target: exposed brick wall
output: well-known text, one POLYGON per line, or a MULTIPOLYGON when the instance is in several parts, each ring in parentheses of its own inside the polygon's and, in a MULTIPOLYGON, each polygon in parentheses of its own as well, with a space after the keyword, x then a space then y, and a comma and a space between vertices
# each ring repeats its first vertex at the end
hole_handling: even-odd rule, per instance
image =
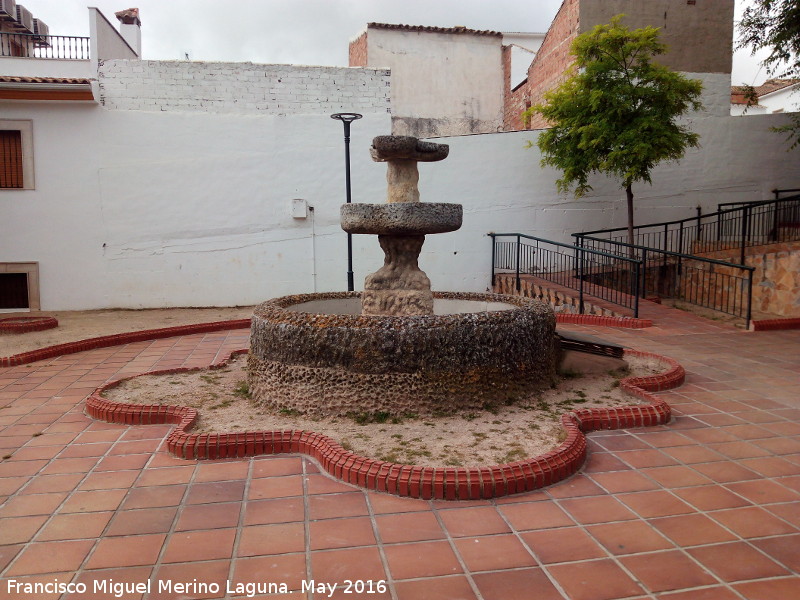
POLYGON ((349 44, 349 67, 367 67, 367 30, 349 44))
MULTIPOLYGON (((546 91, 556 86, 566 78, 567 71, 573 60, 570 51, 572 41, 579 34, 579 0, 564 0, 546 35, 541 47, 528 71, 528 80, 526 88, 527 100, 533 105, 540 103, 546 91)), ((530 129, 535 129, 547 127, 546 121, 538 116, 534 116, 529 125, 530 129)))
POLYGON ((389 70, 383 69, 255 64, 251 63, 216 63, 184 61, 109 60, 100 65, 98 76, 102 104, 109 110, 126 110, 231 113, 253 113, 278 115, 331 113, 345 110, 366 113, 389 111, 389 70))
POLYGON ((511 89, 512 46, 502 46, 502 60, 504 80, 504 94, 503 127, 504 131, 509 131, 526 129, 520 114, 527 108, 528 93, 527 80, 518 86, 516 90, 511 89))

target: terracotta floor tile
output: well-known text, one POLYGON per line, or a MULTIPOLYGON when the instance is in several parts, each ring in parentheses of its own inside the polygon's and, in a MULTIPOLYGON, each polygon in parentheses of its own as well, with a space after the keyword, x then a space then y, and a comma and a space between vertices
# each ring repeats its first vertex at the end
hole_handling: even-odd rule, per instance
POLYGON ((195 504, 225 502, 236 502, 241 501, 244 497, 245 485, 245 481, 224 481, 220 482, 216 482, 196 483, 189 486, 187 495, 185 500, 186 504, 195 504))
POLYGON ((142 471, 141 475, 137 481, 137 486, 145 487, 166 485, 185 484, 190 481, 195 469, 194 465, 190 466, 185 466, 158 468, 149 468, 142 471))
POLYGON ((229 559, 232 553, 234 540, 236 533, 236 529, 212 529, 214 530, 202 531, 176 532, 170 535, 166 543, 166 549, 162 558, 163 563, 192 562, 211 560, 229 559))
POLYGON ((151 458, 152 454, 136 454, 134 455, 123 455, 109 456, 102 458, 95 468, 95 471, 114 471, 121 470, 142 469, 151 458))
POLYGON ((799 530, 761 508, 753 506, 715 511, 707 514, 712 518, 743 538, 761 537, 791 533, 795 533, 799 530))
POLYGON ((745 506, 751 503, 721 486, 715 485, 711 485, 677 489, 674 493, 690 504, 704 511, 745 506))
POLYGON ((753 480, 763 480, 761 475, 732 461, 721 461, 717 462, 698 464, 693 465, 694 469, 716 482, 722 483, 753 480))
POLYGON ((60 509, 59 513, 87 512, 113 510, 117 509, 127 494, 127 490, 121 489, 115 490, 98 490, 73 493, 64 503, 60 509))
POLYGON ((87 538, 92 539, 100 537, 112 516, 113 512, 94 512, 90 513, 83 513, 61 514, 55 515, 39 534, 36 541, 83 539, 87 538))
POLYGON ((491 573, 482 573, 473 576, 475 583, 485 600, 530 600, 534 597, 538 600, 561 600, 562 596, 550 581, 541 568, 526 568, 524 569, 491 573), (535 595, 531 594, 535 589, 535 595))
POLYGON ((72 491, 83 478, 84 474, 77 474, 44 475, 33 478, 23 491, 22 494, 33 494, 72 491))
POLYGON ((775 438, 755 440, 752 443, 760 448, 765 449, 774 454, 783 455, 800 453, 800 441, 793 438, 781 437, 783 438, 775 438))
POLYGON ((84 475, 96 466, 98 459, 94 458, 56 458, 40 471, 40 475, 45 475, 67 473, 79 473, 84 475))
POLYGON ((612 494, 626 492, 644 491, 658 489, 658 485, 641 474, 634 471, 625 471, 621 472, 601 473, 592 475, 592 478, 603 488, 612 494))
POLYGON ((583 472, 588 474, 615 471, 627 470, 631 468, 615 455, 605 452, 590 453, 583 468, 583 472))
POLYGON ((123 503, 122 508, 127 510, 134 509, 159 507, 174 506, 179 505, 182 501, 186 492, 187 487, 183 485, 174 485, 172 486, 157 486, 139 487, 131 489, 123 503))
POLYGON ((139 471, 130 470, 132 471, 121 471, 90 473, 79 487, 80 490, 117 489, 128 489, 139 476, 139 471))
POLYGON ((790 573, 778 564, 744 542, 733 542, 729 543, 688 549, 687 552, 704 566, 726 582, 740 581, 787 575, 790 573))
POLYGON ((739 464, 760 474, 766 477, 779 477, 800 474, 800 465, 788 461, 784 458, 774 457, 762 457, 758 458, 745 459, 738 462, 739 464))
POLYGON ((181 512, 176 527, 176 531, 211 529, 234 527, 238 525, 242 503, 220 503, 218 504, 202 504, 187 506, 181 512))
MULTIPOLYGON (((532 503, 511 504, 502 506, 499 510, 506 518, 512 527, 517 530, 546 529, 574 525, 574 521, 558 506, 551 502, 530 502, 532 503)), ((564 502, 580 502, 577 500, 570 500, 564 502)))
POLYGON ((439 515, 448 533, 453 537, 488 535, 506 533, 512 531, 501 517, 495 507, 491 506, 481 507, 455 508, 447 510, 440 510, 439 515))
MULTIPOLYGON (((145 509, 120 511, 116 514, 105 535, 111 536, 162 533, 166 533, 170 531, 177 512, 177 507, 161 507, 145 509)), ((85 513, 90 515, 95 513, 85 513)))
POLYGON ((691 513, 694 509, 671 493, 672 492, 662 491, 648 491, 637 493, 619 494, 615 497, 624 503, 642 517, 646 518, 666 516, 691 513))
POLYGON ((396 580, 447 575, 461 573, 462 569, 449 544, 445 541, 430 541, 416 543, 385 546, 385 553, 392 576, 396 580))
POLYGON ((717 580, 687 556, 678 550, 652 553, 635 556, 627 556, 620 558, 620 562, 633 573, 637 580, 653 593, 714 584, 717 580))
POLYGON ((582 474, 578 474, 563 482, 552 485, 547 490, 550 496, 554 498, 565 498, 600 495, 606 492, 600 487, 590 478, 582 474))
POLYGON ((105 454, 111 447, 113 443, 107 442, 102 443, 81 444, 79 443, 68 445, 60 455, 60 457, 65 458, 99 457, 105 454))
POLYGON ((637 437, 652 446, 660 448, 680 446, 695 445, 695 441, 677 432, 669 431, 651 431, 646 429, 637 431, 637 437))
POLYGON ((299 457, 265 457, 254 460, 252 464, 252 477, 256 478, 272 476, 280 476, 302 474, 302 459, 299 457))
POLYGON ((367 507, 365 495, 360 492, 350 492, 338 494, 331 494, 310 496, 308 501, 309 505, 309 518, 313 520, 354 516, 367 516, 369 512, 367 507))
POLYGON ((652 447, 631 434, 625 433, 621 435, 604 435, 594 434, 590 438, 599 445, 609 451, 642 450, 646 450, 652 447))
POLYGON ((734 585, 733 588, 748 600, 766 600, 787 599, 797 597, 797 591, 799 582, 797 576, 790 578, 774 579, 765 581, 749 582, 734 585))
POLYGON ((756 504, 767 504, 787 502, 796 502, 800 501, 800 494, 783 486, 778 483, 767 480, 759 480, 757 481, 741 482, 728 484, 726 487, 735 493, 746 498, 756 504))
POLYGON ((87 569, 95 569, 150 565, 154 564, 160 552, 166 536, 162 534, 114 537, 103 538, 99 541, 86 566, 87 569))
POLYGON ((708 446, 715 451, 735 460, 756 457, 768 456, 770 452, 752 443, 743 441, 734 441, 725 443, 715 444, 708 446))
POLYGON ((542 563, 546 564, 599 558, 607 556, 605 552, 586 532, 583 528, 573 527, 568 527, 559 529, 525 532, 520 536, 536 555, 542 563))
POLYGON ((669 517, 653 519, 649 522, 662 533, 677 544, 684 547, 722 542, 736 539, 734 535, 703 514, 689 514, 669 517))
POLYGON ((677 460, 662 450, 646 449, 642 450, 619 452, 615 455, 627 464, 636 469, 674 465, 678 464, 677 460))
POLYGON ((473 600, 477 598, 466 577, 457 575, 456 576, 440 577, 433 579, 424 579, 409 581, 402 581, 395 584, 398 600, 473 600))
POLYGON ((305 527, 303 523, 284 523, 280 524, 250 526, 242 529, 237 554, 242 557, 301 552, 305 551, 305 527))
POLYGON ((659 467, 643 470, 642 473, 651 478, 666 488, 680 488, 707 484, 711 482, 709 478, 699 473, 690 467, 680 465, 676 466, 659 467))
POLYGON ((587 527, 587 531, 612 554, 621 555, 673 548, 673 544, 665 538, 644 521, 624 521, 626 522, 596 525, 587 527))
MULTIPOLYGON (((261 582, 286 583, 289 590, 297 590, 301 589, 301 582, 306 580, 306 556, 302 553, 268 556, 262 556, 251 558, 240 558, 235 561, 232 581, 246 584, 261 582)), ((277 598, 286 598, 285 594, 277 598)))
MULTIPOLYGON (((18 595, 15 597, 23 597, 24 589, 23 585, 37 585, 35 584, 45 585, 53 582, 56 578, 60 581, 67 581, 74 575, 69 572, 62 573, 54 573, 26 576, 15 576, 13 578, 18 586, 15 591, 13 588, 10 593, 18 595)), ((47 594, 49 593, 40 593, 27 596, 35 600, 59 600, 61 596, 57 593, 47 594)), ((4 593, 6 590, 6 583, 4 580, 4 593)))
POLYGON ((23 495, 19 495, 10 499, 0 509, 0 517, 5 518, 11 517, 50 514, 66 499, 68 493, 62 492, 57 493, 52 493, 23 495))
MULTIPOLYGON (((188 595, 184 592, 177 593, 175 589, 158 592, 155 587, 149 596, 150 600, 176 600, 190 598, 197 600, 208 598, 218 598, 224 595, 230 567, 230 561, 211 561, 202 564, 202 583, 216 583, 222 593, 192 593, 188 595)), ((155 572, 153 579, 157 581, 192 582, 198 576, 198 565, 194 563, 164 564, 155 572)))
POLYGON ((515 535, 497 535, 460 538, 454 541, 456 549, 462 558, 469 572, 492 571, 536 566, 536 561, 515 535))
POLYGON ((380 554, 376 546, 358 548, 346 548, 323 551, 316 551, 311 553, 311 577, 318 581, 334 583, 341 583, 348 579, 352 581, 359 579, 377 581, 388 579, 384 569, 380 554))
POLYGON ((637 518, 632 512, 615 498, 608 496, 601 497, 568 499, 561 501, 561 507, 569 513, 578 523, 587 524, 629 520, 637 518))
POLYGON ((74 572, 81 564, 94 544, 94 540, 82 540, 78 541, 56 541, 31 544, 20 553, 15 561, 5 572, 5 577, 13 575, 30 575, 46 573, 74 572))
POLYGON ((337 548, 343 548, 376 544, 375 536, 373 532, 372 523, 368 517, 356 517, 354 518, 330 519, 319 521, 312 521, 309 525, 311 550, 319 550, 337 548))
POLYGON ((780 536, 757 540, 752 540, 751 544, 757 547, 778 562, 795 573, 800 573, 800 534, 795 534, 791 535, 780 536))
POLYGON ((211 462, 206 463, 202 462, 197 465, 194 480, 197 483, 202 482, 219 481, 240 480, 246 478, 248 474, 250 463, 237 460, 235 461, 211 462))
POLYGON ((770 505, 763 507, 771 513, 800 529, 800 503, 796 502, 792 502, 790 503, 770 505))
MULTIPOLYGON (((304 502, 302 497, 289 497, 254 501, 247 502, 245 506, 245 513, 244 524, 249 525, 266 524, 299 521, 303 521, 305 517, 305 511, 304 502)), ((217 506, 228 506, 226 505, 214 505, 217 506)))
POLYGON ((26 543, 31 540, 48 518, 46 514, 36 516, 28 516, 5 518, 0 518, 0 546, 12 544, 26 543))
POLYGON ((338 493, 358 491, 358 487, 343 483, 323 474, 311 474, 306 477, 308 493, 312 495, 317 494, 338 493))
POLYGON ((430 506, 429 502, 425 500, 409 498, 403 498, 377 492, 367 492, 369 502, 375 514, 382 514, 421 511, 429 510, 430 506))
POLYGON ((610 559, 599 560, 557 565, 545 567, 566 592, 569 600, 609 600, 642 594, 644 590, 610 559))
POLYGON ((658 595, 659 600, 740 600, 740 597, 730 589, 719 586, 707 587, 700 589, 670 593, 664 593, 658 595))
MULTIPOLYGON (((248 500, 253 500, 293 496, 301 496, 303 493, 303 480, 301 475, 292 475, 290 476, 269 477, 257 479, 253 479, 250 483, 248 494, 248 500)), ((351 487, 346 491, 354 491, 351 487)))

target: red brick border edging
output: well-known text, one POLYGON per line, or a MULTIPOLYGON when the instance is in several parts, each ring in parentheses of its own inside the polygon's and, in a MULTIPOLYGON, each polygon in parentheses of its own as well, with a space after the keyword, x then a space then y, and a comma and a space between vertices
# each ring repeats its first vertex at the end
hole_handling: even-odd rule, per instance
POLYGON ((800 329, 800 318, 781 318, 777 319, 755 320, 752 322, 753 330, 756 331, 789 330, 800 329))
POLYGON ((20 317, 16 317, 0 318, 0 333, 20 334, 24 333, 47 330, 58 326, 58 322, 56 318, 48 316, 26 316, 20 317))
POLYGON ((177 326, 116 334, 61 344, 18 354, 7 357, 0 357, 0 367, 8 367, 26 364, 45 359, 90 350, 135 342, 159 339, 176 336, 246 328, 250 328, 250 319, 233 320, 177 326))
MULTIPOLYGON (((560 421, 567 432, 566 440, 555 449, 541 456, 491 467, 453 468, 409 466, 370 459, 343 449, 335 440, 318 433, 294 430, 216 434, 188 434, 197 419, 197 411, 190 407, 122 404, 102 398, 102 392, 133 377, 117 380, 97 389, 86 400, 86 412, 92 417, 113 423, 130 424, 177 424, 167 438, 168 451, 179 457, 189 459, 220 459, 284 453, 304 453, 317 460, 324 470, 343 481, 369 489, 415 498, 461 500, 497 497, 541 488, 564 479, 576 472, 586 459, 587 445, 584 433, 596 430, 649 426, 668 423, 672 414, 669 405, 650 392, 667 390, 682 385, 685 375, 683 367, 674 360, 648 352, 626 351, 636 356, 652 356, 671 365, 670 371, 654 376, 622 379, 621 386, 624 390, 649 402, 649 404, 620 407, 582 409, 563 414, 560 421)), ((196 371, 204 369, 182 368, 145 373, 134 377, 196 371)), ((225 365, 226 360, 210 366, 216 369, 225 365)), ((230 356, 247 352, 241 349, 230 356)))
POLYGON ((589 325, 607 326, 625 328, 645 328, 654 326, 652 320, 629 317, 568 313, 556 313, 556 319, 557 323, 567 323, 589 325))

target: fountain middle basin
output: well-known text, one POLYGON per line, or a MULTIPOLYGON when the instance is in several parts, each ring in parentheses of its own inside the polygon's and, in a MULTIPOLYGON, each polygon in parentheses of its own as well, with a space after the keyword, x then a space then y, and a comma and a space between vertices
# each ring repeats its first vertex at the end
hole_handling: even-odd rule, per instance
POLYGON ((250 389, 257 402, 273 409, 298 411, 311 415, 334 415, 384 413, 395 416, 454 413, 487 408, 512 401, 535 390, 550 386, 556 379, 557 353, 554 314, 547 304, 526 298, 493 294, 434 292, 434 314, 406 316, 362 315, 360 292, 340 292, 287 296, 266 301, 254 310, 248 368, 250 389))

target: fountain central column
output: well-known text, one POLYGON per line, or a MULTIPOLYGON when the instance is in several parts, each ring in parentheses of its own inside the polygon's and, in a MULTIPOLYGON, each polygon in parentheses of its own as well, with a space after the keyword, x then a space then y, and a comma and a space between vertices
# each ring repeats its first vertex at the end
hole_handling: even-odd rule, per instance
POLYGON ((388 191, 386 205, 352 204, 342 206, 342 228, 349 232, 377 234, 380 245, 384 252, 384 266, 366 278, 362 300, 362 315, 433 315, 433 295, 429 278, 418 266, 418 259, 426 234, 457 230, 461 226, 462 213, 460 205, 440 203, 420 203, 418 187, 419 177, 417 163, 439 161, 447 157, 450 148, 446 145, 422 142, 412 136, 377 136, 370 150, 374 161, 388 163, 387 175, 388 191))

